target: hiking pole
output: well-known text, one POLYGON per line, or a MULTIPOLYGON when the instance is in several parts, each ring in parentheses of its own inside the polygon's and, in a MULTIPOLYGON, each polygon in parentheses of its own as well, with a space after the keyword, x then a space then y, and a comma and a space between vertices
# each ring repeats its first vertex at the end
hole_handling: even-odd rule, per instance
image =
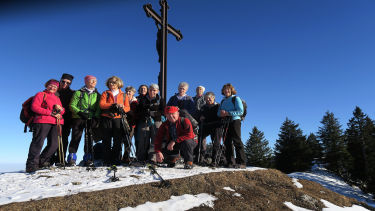
POLYGON ((88 171, 93 170, 93 171, 97 169, 96 168, 94 162, 94 156, 92 135, 91 120, 93 119, 89 119, 85 120, 85 146, 86 160, 87 158, 86 164, 88 163, 86 170, 88 171), (90 158, 91 160, 91 162, 89 162, 89 160, 90 158), (90 157, 91 155, 91 158, 90 157))
POLYGON ((201 121, 200 128, 200 133, 198 135, 198 144, 199 144, 198 148, 199 146, 198 151, 198 157, 197 161, 199 165, 200 162, 201 156, 201 150, 203 143, 202 144, 203 138, 202 140, 203 134, 202 135, 203 131, 203 121, 201 121))
MULTIPOLYGON (((121 120, 123 129, 125 134, 125 138, 127 142, 128 146, 130 150, 129 157, 131 152, 136 158, 135 154, 135 150, 134 147, 131 142, 130 137, 130 127, 126 119, 126 112, 125 114, 122 110, 121 113, 121 120)), ((126 151, 126 147, 124 147, 125 152, 126 151)), ((129 166, 131 163, 130 161, 129 166)))
POLYGON ((61 163, 64 169, 65 169, 65 165, 64 150, 62 140, 62 127, 60 121, 60 119, 57 119, 57 123, 58 137, 58 150, 60 165, 61 163))
POLYGON ((159 188, 164 188, 162 187, 169 188, 171 186, 171 182, 169 181, 164 180, 161 176, 156 170, 154 166, 150 164, 147 165, 150 170, 151 170, 151 174, 155 174, 159 177, 161 181, 160 180, 159 188))
POLYGON ((226 136, 230 121, 229 118, 225 118, 227 119, 222 119, 223 123, 221 127, 221 136, 219 140, 220 142, 219 151, 216 155, 215 160, 215 164, 218 165, 217 160, 221 158, 221 156, 223 149, 222 145, 220 140, 222 140, 223 144, 225 143, 226 136))

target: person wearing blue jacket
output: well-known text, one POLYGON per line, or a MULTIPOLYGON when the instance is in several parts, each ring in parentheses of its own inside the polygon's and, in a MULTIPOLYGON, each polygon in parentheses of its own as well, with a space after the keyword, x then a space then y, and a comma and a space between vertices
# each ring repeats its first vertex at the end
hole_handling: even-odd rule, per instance
POLYGON ((243 105, 241 99, 235 95, 238 94, 232 84, 229 83, 224 85, 221 91, 224 98, 221 102, 217 115, 223 118, 228 118, 229 120, 228 128, 224 129, 227 131, 225 137, 223 137, 223 141, 226 149, 225 151, 225 155, 227 162, 227 167, 232 168, 246 168, 246 156, 244 151, 244 147, 243 143, 241 139, 241 117, 244 111, 243 105), (234 158, 233 145, 234 145, 236 153, 236 159, 234 158))

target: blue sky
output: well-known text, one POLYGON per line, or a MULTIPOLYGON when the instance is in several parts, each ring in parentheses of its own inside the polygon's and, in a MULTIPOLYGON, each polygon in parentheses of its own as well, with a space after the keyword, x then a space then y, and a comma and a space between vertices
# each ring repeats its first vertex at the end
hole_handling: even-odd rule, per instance
MULTIPOLYGON (((183 33, 184 39, 179 42, 170 34, 168 38, 168 97, 174 94, 180 81, 186 81, 190 84, 189 95, 195 95, 195 86, 202 85, 216 94, 219 102, 222 98, 220 91, 223 84, 230 82, 236 87, 238 94, 248 103, 248 114, 242 126, 242 136, 245 143, 252 127, 256 126, 263 131, 272 148, 278 136, 280 126, 286 117, 298 123, 305 134, 317 131, 324 113, 329 110, 338 118, 344 129, 356 105, 374 119, 373 85, 375 64, 375 2, 370 0, 255 0, 238 0, 234 1, 210 0, 199 1, 195 0, 169 0, 168 22, 183 33)), ((44 89, 43 84, 50 78, 58 79, 65 72, 76 76, 71 87, 78 90, 83 84, 83 76, 90 74, 98 78, 98 88, 100 92, 105 91, 104 81, 112 75, 120 76, 127 85, 137 86, 157 82, 159 67, 155 48, 156 28, 154 21, 146 16, 142 6, 150 2, 159 13, 159 2, 155 0, 111 1, 82 1, 78 4, 72 1, 56 4, 39 1, 25 5, 4 4, 0 12, 0 63, 2 96, 0 126, 0 163, 25 163, 32 133, 23 134, 23 125, 19 120, 21 105, 28 97, 44 89)))

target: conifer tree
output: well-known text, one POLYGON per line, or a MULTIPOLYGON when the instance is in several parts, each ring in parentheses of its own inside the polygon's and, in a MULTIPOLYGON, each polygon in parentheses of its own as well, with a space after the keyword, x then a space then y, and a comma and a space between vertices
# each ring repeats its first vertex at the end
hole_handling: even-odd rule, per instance
POLYGON ((375 127, 373 121, 365 114, 362 111, 359 107, 356 107, 353 113, 353 117, 349 120, 348 127, 346 131, 346 138, 348 150, 352 157, 353 157, 353 161, 350 170, 351 176, 353 180, 357 182, 362 186, 367 186, 373 176, 374 172, 374 148, 374 129, 375 127))
POLYGON ((247 157, 247 164, 252 166, 263 167, 267 168, 271 167, 272 154, 272 150, 268 147, 269 142, 264 138, 264 133, 261 131, 256 128, 258 127, 253 127, 252 132, 249 132, 250 136, 246 143, 245 148, 245 153, 247 157))
POLYGON ((307 143, 308 143, 312 152, 312 156, 313 158, 316 162, 320 162, 322 158, 322 147, 320 141, 319 141, 314 133, 310 133, 310 134, 307 139, 307 143))
POLYGON ((321 121, 322 126, 318 129, 318 140, 322 143, 323 153, 323 158, 322 162, 325 164, 327 169, 343 177, 347 178, 348 166, 349 168, 350 155, 346 149, 346 146, 343 135, 343 132, 337 118, 335 118, 332 112, 327 111, 323 117, 321 121))
POLYGON ((279 138, 276 142, 275 147, 275 162, 276 168, 286 173, 297 171, 303 171, 311 169, 312 163, 312 153, 306 140, 306 137, 302 134, 302 130, 298 128, 300 126, 287 118, 282 125, 280 129, 279 138))

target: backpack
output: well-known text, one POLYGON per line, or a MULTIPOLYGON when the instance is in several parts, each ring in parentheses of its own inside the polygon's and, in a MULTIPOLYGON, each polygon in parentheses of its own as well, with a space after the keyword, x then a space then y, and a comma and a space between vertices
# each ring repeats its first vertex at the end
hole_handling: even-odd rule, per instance
MULTIPOLYGON (((194 133, 194 140, 198 140, 198 138, 199 126, 197 125, 194 127, 193 123, 190 124, 192 124, 192 128, 194 133)), ((188 125, 187 126, 184 120, 185 120, 185 117, 181 117, 181 122, 184 129, 185 129, 189 126, 188 125)), ((186 117, 186 118, 190 120, 190 118, 186 117)))
MULTIPOLYGON (((241 102, 242 100, 243 107, 244 111, 243 109, 243 113, 240 117, 242 122, 244 120, 247 114, 247 106, 246 102, 242 99, 240 97, 241 102)), ((232 102, 235 107, 235 100, 236 96, 235 96, 233 97, 232 98, 232 102)), ((221 102, 221 105, 222 103, 224 100, 224 98, 221 102)))
MULTIPOLYGON (((34 96, 33 96, 29 98, 22 104, 22 108, 20 114, 20 120, 25 124, 24 129, 24 133, 28 132, 27 131, 27 127, 31 128, 30 129, 29 131, 31 132, 32 127, 31 127, 33 120, 35 116, 35 114, 32 110, 31 107, 34 96)), ((46 95, 44 92, 43 99, 43 103, 41 104, 45 103, 46 95)))

